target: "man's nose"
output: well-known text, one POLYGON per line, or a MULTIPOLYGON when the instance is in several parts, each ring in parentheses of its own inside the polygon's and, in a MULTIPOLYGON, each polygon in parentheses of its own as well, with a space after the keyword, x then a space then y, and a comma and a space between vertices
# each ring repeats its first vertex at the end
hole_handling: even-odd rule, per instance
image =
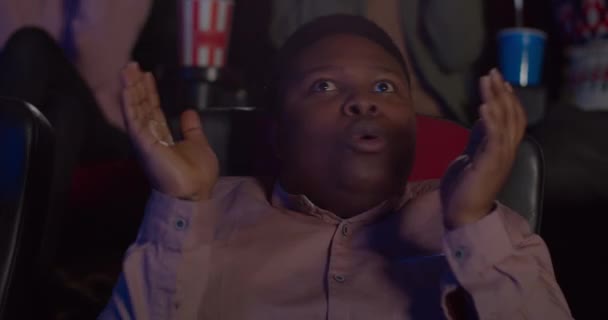
POLYGON ((367 95, 358 94, 350 97, 346 102, 343 107, 343 111, 345 115, 350 116, 375 116, 380 113, 380 109, 377 103, 372 98, 367 95))

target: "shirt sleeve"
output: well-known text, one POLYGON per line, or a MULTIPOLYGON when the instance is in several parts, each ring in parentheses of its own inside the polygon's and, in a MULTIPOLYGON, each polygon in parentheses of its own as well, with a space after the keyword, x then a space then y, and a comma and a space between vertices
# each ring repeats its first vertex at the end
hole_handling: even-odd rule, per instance
POLYGON ((443 249, 450 268, 452 281, 443 288, 443 306, 446 316, 450 319, 447 300, 448 294, 460 287, 467 293, 479 319, 572 319, 568 305, 555 278, 550 256, 544 241, 537 235, 532 232, 527 222, 523 218, 506 207, 499 204, 496 209, 487 216, 477 222, 446 233, 443 240, 443 249))
POLYGON ((175 319, 180 307, 177 276, 179 267, 182 262, 184 253, 188 251, 192 245, 192 239, 199 230, 194 230, 194 218, 201 215, 208 216, 213 215, 214 206, 212 201, 196 202, 181 200, 153 191, 148 203, 145 216, 136 240, 128 249, 123 261, 123 271, 114 289, 113 294, 107 306, 98 319, 106 320, 115 319, 175 319))

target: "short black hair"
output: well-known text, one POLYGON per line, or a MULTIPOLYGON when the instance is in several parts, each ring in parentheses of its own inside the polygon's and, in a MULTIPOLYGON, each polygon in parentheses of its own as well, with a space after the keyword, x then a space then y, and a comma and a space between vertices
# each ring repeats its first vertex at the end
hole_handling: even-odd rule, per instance
POLYGON ((293 62, 302 51, 324 38, 330 36, 340 34, 344 34, 360 36, 369 40, 381 46, 399 62, 402 68, 409 85, 410 82, 409 74, 406 62, 400 50, 391 38, 383 29, 373 22, 361 16, 342 14, 334 14, 317 18, 305 24, 292 34, 278 51, 275 57, 271 73, 266 84, 265 89, 266 103, 271 110, 276 113, 280 112, 284 91, 284 81, 287 75, 293 71, 293 62))

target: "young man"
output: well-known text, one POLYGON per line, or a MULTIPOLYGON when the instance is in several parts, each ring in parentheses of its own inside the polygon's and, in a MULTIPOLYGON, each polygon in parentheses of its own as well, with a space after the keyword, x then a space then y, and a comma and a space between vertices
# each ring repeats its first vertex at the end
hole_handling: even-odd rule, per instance
POLYGON ((483 319, 570 319, 570 311, 554 278, 550 258, 542 239, 532 233, 523 218, 494 201, 510 170, 518 144, 523 136, 525 120, 520 104, 496 70, 480 80, 484 103, 480 108, 482 117, 478 132, 486 132, 479 146, 453 163, 438 189, 431 183, 405 185, 413 159, 415 132, 407 69, 399 51, 384 31, 364 18, 338 15, 319 18, 297 31, 278 54, 273 96, 276 108, 277 152, 282 168, 271 191, 254 178, 218 178, 218 162, 205 137, 198 116, 191 110, 182 114, 183 141, 173 142, 160 107, 152 76, 131 63, 125 70, 124 110, 130 134, 155 189, 139 235, 125 257, 124 270, 102 319, 458 319, 476 317, 483 319))

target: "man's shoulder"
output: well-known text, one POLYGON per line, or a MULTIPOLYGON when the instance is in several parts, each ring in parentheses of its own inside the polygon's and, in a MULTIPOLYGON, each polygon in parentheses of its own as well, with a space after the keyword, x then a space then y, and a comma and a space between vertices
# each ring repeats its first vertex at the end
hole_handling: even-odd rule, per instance
POLYGON ((212 198, 222 198, 231 195, 235 196, 238 195, 246 195, 265 198, 267 199, 271 193, 274 182, 274 179, 270 177, 235 176, 234 176, 227 177, 220 177, 214 188, 212 198))

